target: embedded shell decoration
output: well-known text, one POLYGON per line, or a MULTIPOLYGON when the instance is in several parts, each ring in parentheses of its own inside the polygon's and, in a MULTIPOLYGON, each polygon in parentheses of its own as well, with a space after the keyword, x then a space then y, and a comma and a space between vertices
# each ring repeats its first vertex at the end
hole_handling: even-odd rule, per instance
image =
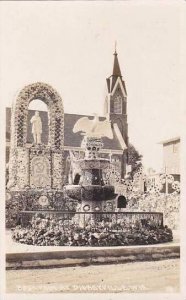
POLYGON ((41 196, 40 197, 38 201, 41 206, 45 206, 49 205, 49 201, 47 197, 48 196, 43 195, 41 196))

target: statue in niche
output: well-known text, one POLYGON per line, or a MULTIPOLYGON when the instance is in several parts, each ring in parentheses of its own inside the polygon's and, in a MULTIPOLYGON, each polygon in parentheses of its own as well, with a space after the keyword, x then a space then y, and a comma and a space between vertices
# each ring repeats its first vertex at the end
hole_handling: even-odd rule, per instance
POLYGON ((35 111, 35 115, 31 118, 30 122, 32 123, 32 132, 34 140, 34 143, 37 144, 41 144, 41 140, 42 128, 42 122, 38 111, 35 111))

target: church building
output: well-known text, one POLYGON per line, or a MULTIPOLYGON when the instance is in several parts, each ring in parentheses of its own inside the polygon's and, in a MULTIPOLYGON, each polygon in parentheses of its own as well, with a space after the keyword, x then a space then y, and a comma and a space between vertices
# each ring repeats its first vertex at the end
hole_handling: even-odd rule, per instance
MULTIPOLYGON (((118 55, 116 50, 114 54, 113 70, 111 76, 106 79, 107 86, 105 102, 104 103, 104 116, 99 117, 100 122, 106 119, 110 120, 113 133, 113 139, 108 139, 107 137, 103 137, 103 147, 100 151, 100 156, 102 157, 109 158, 115 168, 122 178, 126 175, 127 156, 127 150, 129 142, 128 134, 127 111, 127 93, 124 79, 123 79, 118 59, 118 55)), ((73 133, 73 128, 78 119, 80 119, 84 115, 64 113, 64 145, 65 173, 68 174, 68 163, 71 154, 80 157, 83 153, 83 149, 81 146, 83 136, 79 133, 73 133)), ((6 159, 7 165, 9 160, 11 124, 11 108, 6 108, 6 159)), ((48 111, 40 111, 39 114, 41 118, 43 131, 41 137, 41 143, 48 144, 48 111)), ((27 136, 27 146, 33 144, 33 138, 30 119, 35 115, 35 111, 29 109, 28 113, 27 136)), ((90 119, 93 119, 93 116, 86 116, 90 119)))

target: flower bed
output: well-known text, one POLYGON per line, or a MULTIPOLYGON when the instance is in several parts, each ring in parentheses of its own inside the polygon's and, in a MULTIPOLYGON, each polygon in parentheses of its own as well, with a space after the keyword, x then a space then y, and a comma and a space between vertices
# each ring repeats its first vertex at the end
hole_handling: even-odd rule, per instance
POLYGON ((24 200, 23 202, 22 198, 16 197, 14 198, 12 200, 12 198, 6 201, 6 228, 12 228, 16 226, 16 225, 20 223, 20 218, 19 214, 21 210, 23 210, 25 205, 24 204, 24 200))
POLYGON ((15 241, 18 242, 31 245, 46 246, 117 246, 140 245, 144 245, 162 243, 172 241, 173 237, 172 232, 167 226, 163 227, 158 227, 151 224, 141 225, 138 221, 135 225, 129 224, 113 224, 111 223, 106 225, 102 222, 90 224, 82 228, 75 224, 71 224, 67 227, 65 227, 63 221, 59 219, 55 219, 48 217, 34 217, 31 222, 30 226, 21 229, 21 226, 17 226, 12 232, 12 236, 15 241))
POLYGON ((27 210, 31 211, 36 210, 48 209, 53 210, 76 211, 77 206, 79 201, 73 199, 69 199, 68 197, 64 198, 63 193, 64 192, 52 190, 50 191, 44 191, 44 189, 36 190, 29 189, 26 191, 15 191, 9 192, 6 200, 6 228, 13 228, 21 222, 20 217, 21 211, 27 210), (42 206, 39 200, 41 196, 46 196, 49 204, 42 206))

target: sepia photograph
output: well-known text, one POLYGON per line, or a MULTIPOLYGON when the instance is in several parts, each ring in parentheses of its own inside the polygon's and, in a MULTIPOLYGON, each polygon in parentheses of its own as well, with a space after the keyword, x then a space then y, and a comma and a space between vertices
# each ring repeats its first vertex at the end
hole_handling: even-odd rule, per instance
POLYGON ((2 224, 1 229, 1 275, 2 299, 56 299, 91 298, 117 297, 129 299, 184 299, 182 284, 183 280, 182 234, 184 227, 182 220, 182 180, 184 171, 182 157, 184 142, 182 136, 183 129, 182 114, 186 112, 182 106, 182 68, 183 36, 182 25, 184 1, 0 1, 0 59, 1 63, 0 80, 2 143, 1 157, 2 162, 1 183, 2 196, 1 207, 2 224))

